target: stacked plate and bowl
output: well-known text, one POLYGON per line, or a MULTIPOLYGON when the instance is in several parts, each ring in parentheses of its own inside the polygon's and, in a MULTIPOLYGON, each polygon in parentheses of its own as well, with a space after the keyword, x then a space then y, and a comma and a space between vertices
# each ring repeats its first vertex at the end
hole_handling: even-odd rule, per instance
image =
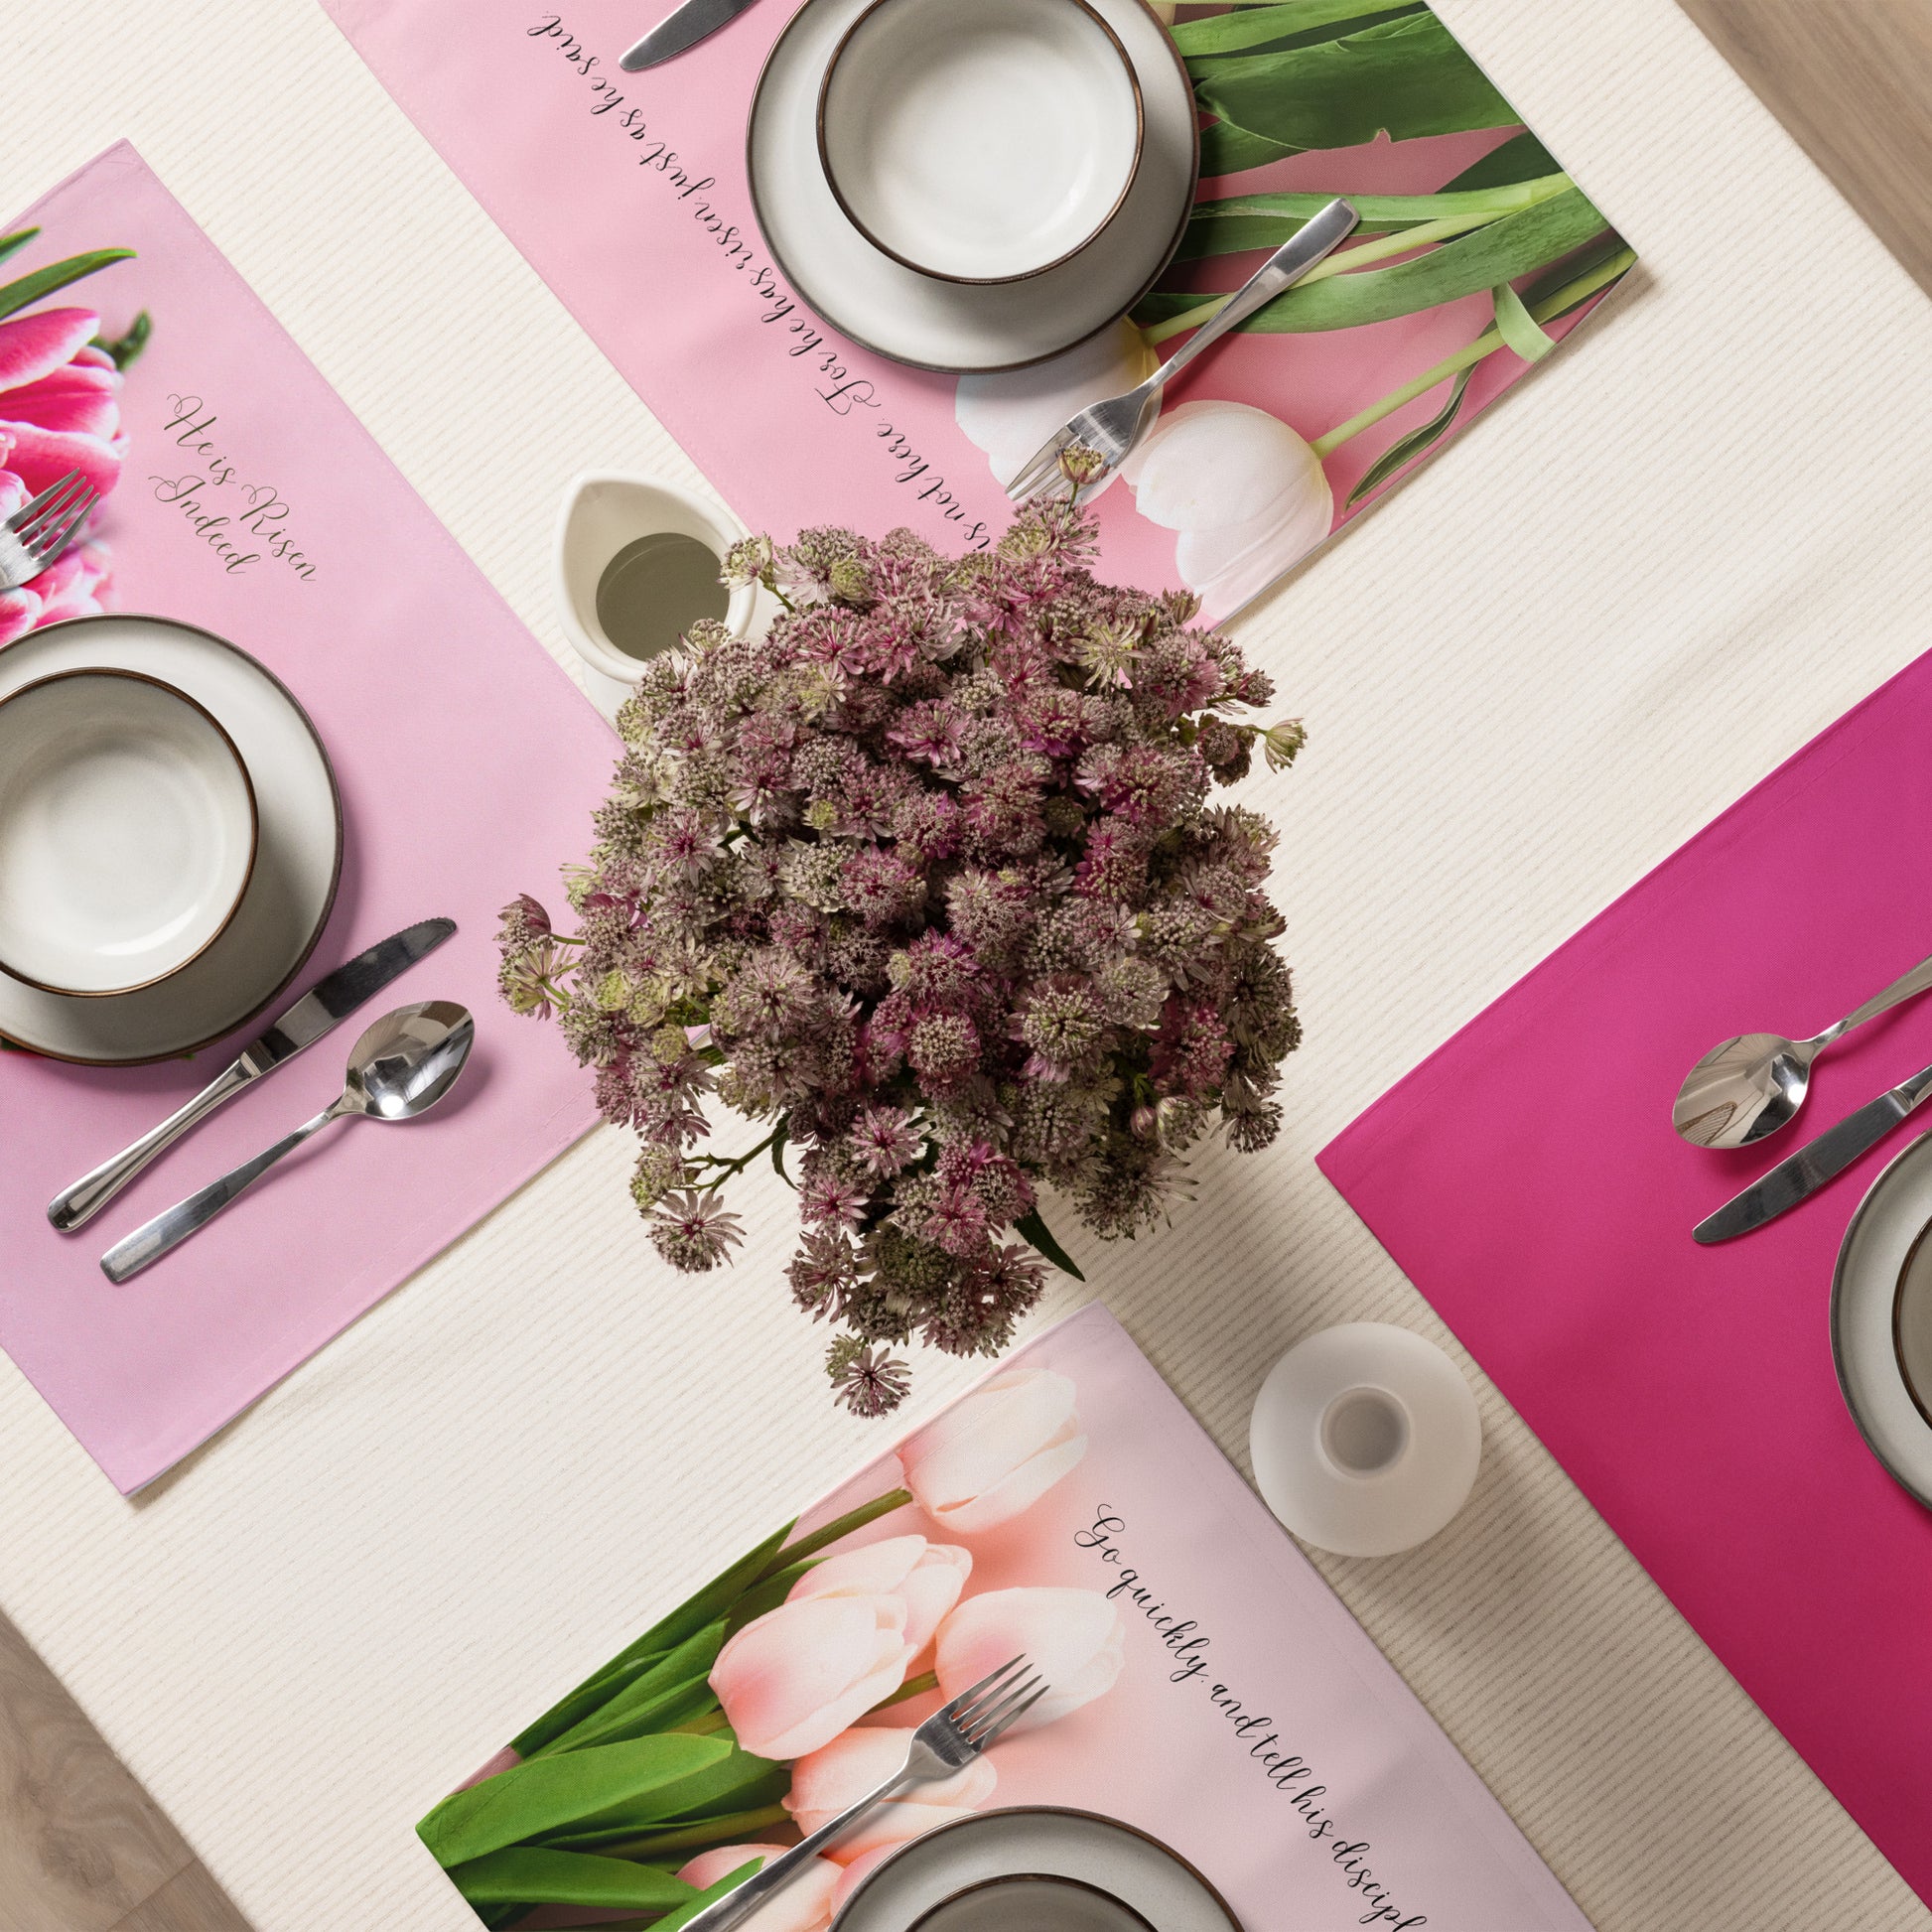
POLYGON ((801 298, 846 336, 896 360, 954 373, 1019 367, 1057 354, 1121 318, 1153 285, 1180 242, 1196 185, 1199 140, 1192 89, 1169 32, 1140 0, 805 0, 768 56, 751 110, 747 155, 754 203, 770 252, 801 298))
POLYGON ((253 659, 207 632, 158 618, 110 616, 72 620, 27 635, 0 654, 0 1038, 49 1056, 90 1064, 126 1064, 187 1054, 228 1034, 289 984, 316 944, 336 898, 344 833, 335 776, 312 724, 286 688, 253 659))

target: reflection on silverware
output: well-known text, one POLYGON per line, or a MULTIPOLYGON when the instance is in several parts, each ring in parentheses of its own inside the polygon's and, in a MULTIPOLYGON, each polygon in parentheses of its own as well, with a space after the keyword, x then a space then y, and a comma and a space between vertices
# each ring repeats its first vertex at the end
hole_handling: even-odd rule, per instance
POLYGON ((1807 1039, 1794 1041, 1772 1034, 1754 1033, 1727 1039, 1701 1058, 1686 1077, 1673 1106, 1672 1124, 1681 1137, 1702 1148, 1728 1149, 1758 1143, 1788 1124, 1805 1101, 1811 1065, 1818 1055, 1853 1029, 1932 987, 1932 958, 1928 958, 1834 1026, 1807 1039))
POLYGON ((29 500, 0 527, 0 592, 18 589, 46 570, 61 556, 98 500, 95 488, 75 470, 29 500))
POLYGON ((1066 486, 1061 458, 1072 449, 1091 453, 1091 470, 1080 478, 1076 500, 1084 500, 1123 463, 1154 421, 1165 385, 1223 336, 1313 269, 1358 223, 1357 211, 1345 200, 1329 202, 1282 245, 1188 342, 1134 390, 1083 408, 1054 432, 1007 485, 1009 498, 1023 504, 1066 486))
POLYGON ((211 1220, 289 1152, 338 1119, 367 1117, 389 1122, 411 1121, 435 1106, 451 1089, 464 1067, 474 1041, 474 1022, 467 1009, 450 1002, 427 1002, 401 1008, 373 1024, 359 1038, 349 1058, 344 1092, 336 1102, 280 1142, 126 1237, 102 1257, 101 1268, 111 1282, 125 1282, 211 1220))
POLYGON ((200 1093, 144 1137, 62 1192, 48 1207, 48 1219, 58 1230, 72 1231, 83 1225, 165 1150, 246 1086, 317 1041, 390 982, 456 932, 454 920, 437 918, 423 921, 377 943, 320 980, 239 1052, 235 1060, 200 1093))
POLYGON ((622 55, 619 66, 627 72, 649 69, 682 53, 728 24, 753 4, 755 0, 687 0, 622 55))
POLYGON ((1891 1131, 1932 1093, 1932 1067, 1928 1067, 1870 1102, 1819 1136, 1763 1175, 1693 1229, 1695 1239, 1704 1246, 1720 1243, 1751 1231, 1793 1207, 1832 1179, 1891 1131))
POLYGON ((721 1932, 742 1922, 813 1861, 825 1847, 842 1837, 877 1805, 906 1786, 950 1778, 971 1764, 1050 1689, 1043 1677, 1032 1673, 1025 1657, 1017 1657, 946 1704, 912 1732, 904 1765, 870 1792, 779 1857, 772 1859, 732 1890, 685 1922, 682 1932, 721 1932))

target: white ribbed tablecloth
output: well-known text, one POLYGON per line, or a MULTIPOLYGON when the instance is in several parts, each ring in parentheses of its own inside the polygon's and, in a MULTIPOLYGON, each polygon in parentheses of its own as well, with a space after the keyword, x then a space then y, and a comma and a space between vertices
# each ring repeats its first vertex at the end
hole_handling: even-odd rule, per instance
MULTIPOLYGON (((1279 1350, 1322 1324, 1364 1315, 1446 1332, 1311 1166, 1313 1152, 1385 1086, 1743 789, 1931 641, 1932 307, 1669 0, 1445 0, 1445 16, 1643 257, 1614 310, 1236 628, 1312 732, 1301 766, 1245 791, 1284 828, 1276 882, 1309 1035, 1287 1078, 1288 1130, 1265 1157, 1205 1159, 1195 1207, 1160 1239, 1086 1253, 1092 1283, 1238 1462, 1252 1394, 1279 1350)), ((833 1478, 875 1439, 829 1409, 816 1336, 784 1304, 792 1206, 768 1174, 743 1190, 753 1233, 734 1271, 692 1281, 658 1265, 626 1200, 624 1139, 602 1132, 581 1145, 174 1474, 124 1503, 11 1367, 0 1360, 0 1600, 263 1932, 464 1932, 476 1923, 411 1835, 425 1806, 662 1604, 833 1478)), ((116 137, 131 136, 549 648, 564 651, 547 595, 550 522, 566 479, 589 466, 703 480, 307 0, 12 0, 0 30, 0 205, 17 208, 116 137)), ((1925 1927, 1927 1915, 1472 1368, 1484 1409, 1483 1473, 1466 1512, 1423 1551, 1391 1562, 1316 1561, 1603 1932, 1925 1927)), ((1563 1122, 1608 1055, 1580 1042, 1577 1095, 1525 1096, 1563 1122)), ((37 1229, 0 1232, 0 1268, 31 1273, 37 1229)), ((659 0, 580 0, 624 27, 647 25, 659 0)), ((970 1371, 922 1362, 917 1400, 930 1404, 970 1371)))

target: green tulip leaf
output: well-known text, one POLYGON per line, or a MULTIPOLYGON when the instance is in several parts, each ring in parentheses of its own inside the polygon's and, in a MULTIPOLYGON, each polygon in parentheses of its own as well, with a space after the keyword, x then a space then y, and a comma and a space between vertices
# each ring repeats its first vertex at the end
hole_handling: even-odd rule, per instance
POLYGON ((617 1690, 597 1711, 544 1747, 545 1752, 575 1750, 615 1740, 621 1734, 638 1734, 639 1729, 663 1729, 701 1714, 696 1710, 683 1712, 663 1723, 650 1722, 670 1703, 684 1704, 693 1685, 705 1688, 705 1705, 714 1704, 706 1680, 725 1639, 726 1621, 719 1617, 617 1690))
POLYGON ((1393 15, 1423 12, 1421 4, 1404 4, 1404 0, 1280 0, 1279 4, 1237 8, 1225 14, 1174 25, 1170 29, 1176 49, 1186 58, 1221 55, 1294 41, 1306 44, 1346 34, 1353 23, 1376 23, 1393 15))
POLYGON ((1223 121, 1215 121, 1202 129, 1200 137, 1200 173, 1202 180, 1230 176, 1267 165, 1299 153, 1301 149, 1274 142, 1223 121))
POLYGON ((791 1534, 790 1522, 717 1577, 555 1705, 510 1743, 526 1759, 574 1727, 657 1660, 722 1615, 761 1574, 791 1534))
MULTIPOLYGON (((1333 199, 1326 194, 1282 192, 1245 195, 1201 202, 1194 209, 1176 259, 1184 260, 1281 245, 1333 199)), ((1478 221, 1500 217, 1558 197, 1573 186, 1568 176, 1560 172, 1531 181, 1466 191, 1430 194, 1349 197, 1360 218, 1355 234, 1362 237, 1399 232, 1424 223, 1445 220, 1478 221)))
POLYGON ((1548 335, 1532 315, 1517 292, 1508 282, 1503 282, 1492 292, 1497 330, 1506 345, 1524 360, 1533 363, 1541 360, 1557 346, 1556 341, 1548 335))
POLYGON ((135 251, 125 248, 110 248, 70 257, 43 267, 0 287, 0 318, 5 318, 60 289, 118 261, 132 258, 135 251))
POLYGON ((1444 185, 1443 192, 1448 193, 1512 185, 1562 172, 1560 165, 1533 133, 1526 130, 1513 136, 1444 185))
POLYGON ((0 236, 0 260, 5 260, 30 242, 42 231, 37 226, 0 236))
MULTIPOLYGON (((1579 190, 1572 189, 1409 260, 1380 269, 1341 274, 1289 289, 1240 326, 1258 333, 1308 333, 1352 328, 1441 306, 1547 267, 1604 232, 1603 217, 1579 190)), ((1166 322, 1212 302, 1212 294, 1158 293, 1143 301, 1134 316, 1144 326, 1166 322)))
POLYGON ((1445 436, 1453 424, 1477 363, 1459 372, 1452 385, 1450 394, 1443 409, 1427 423, 1403 436, 1378 458, 1350 491, 1345 507, 1351 508, 1373 493, 1445 436))
POLYGON ((649 1932, 676 1932, 704 1909, 726 1895, 762 1866, 762 1857, 747 1863, 652 1925, 649 1932))
POLYGON ((777 1805, 789 1790, 789 1769, 737 1748, 729 1732, 717 1733, 734 1746, 724 1759, 675 1788, 676 1811, 668 1814, 655 1796, 633 1801, 574 1820, 564 1829, 544 1834, 541 1842, 558 1847, 611 1851, 620 1847, 625 1857, 642 1855, 632 1843, 650 1836, 687 1838, 693 1827, 718 1818, 737 1817, 777 1805))
POLYGON ((660 1795, 663 1811, 676 1811, 685 1802, 680 1789, 733 1751, 731 1739, 672 1733, 532 1759, 445 1799, 418 1825, 418 1835, 443 1865, 451 1867, 627 1802, 660 1795))
POLYGON ((1015 1223, 1015 1230, 1044 1258, 1062 1271, 1077 1280, 1085 1281, 1084 1275, 1054 1237, 1035 1208, 1015 1223))
POLYGON ((449 1875, 472 1905, 550 1904, 660 1910, 689 1904, 699 1896, 693 1886, 652 1867, 593 1855, 527 1847, 514 1847, 485 1854, 449 1869, 449 1875))
POLYGON ((1284 146, 1302 149, 1347 148, 1366 144, 1381 134, 1400 140, 1517 124, 1519 117, 1434 14, 1424 11, 1312 46, 1215 61, 1197 79, 1196 93, 1202 107, 1219 118, 1284 146))

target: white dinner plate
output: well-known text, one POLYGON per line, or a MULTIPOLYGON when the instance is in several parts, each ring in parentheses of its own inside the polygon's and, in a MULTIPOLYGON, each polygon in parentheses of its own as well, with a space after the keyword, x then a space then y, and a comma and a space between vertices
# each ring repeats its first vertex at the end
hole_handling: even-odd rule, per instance
MULTIPOLYGON (((1932 1214, 1932 1134, 1916 1139, 1882 1171, 1857 1209, 1845 1234, 1834 1275, 1831 1306, 1831 1331, 1834 1361, 1844 1399, 1865 1443, 1889 1474, 1921 1502, 1932 1507, 1932 1426, 1916 1404, 1902 1368, 1896 1320, 1901 1280, 1932 1214)), ((1913 1274, 1919 1292, 1932 1292, 1932 1283, 1919 1279, 1932 1246, 1919 1247, 1913 1274)))
POLYGON ((992 1878, 1021 1872, 1056 1875, 1080 1880, 1118 1898, 1158 1932, 1243 1932, 1229 1907, 1203 1875, 1159 1842, 1115 1820, 1083 1811, 1046 1807, 1016 1807, 975 1814, 938 1827, 911 1841, 871 1872, 847 1900, 835 1922, 834 1932, 901 1932, 956 1893, 992 1878))
POLYGON ((256 862, 240 906, 216 939, 184 970, 157 985, 110 997, 75 997, 46 992, 0 975, 0 1037, 51 1057, 91 1064, 128 1064, 177 1056, 210 1044, 256 1014, 289 985, 314 948, 333 906, 341 869, 343 834, 340 801, 330 761, 305 712, 280 681, 248 655, 205 630, 154 617, 110 615, 69 620, 30 633, 0 652, 0 697, 58 672, 103 668, 145 672, 183 692, 205 708, 228 734, 252 776, 260 820, 256 862))
POLYGON ((1178 245, 1193 198, 1198 162, 1197 116, 1191 86, 1169 32, 1141 0, 1089 0, 1129 56, 1141 92, 1146 122, 1141 162, 1123 207, 1092 243, 1044 274, 1014 282, 976 285, 924 276, 874 247, 838 207, 818 151, 817 118, 822 77, 841 40, 872 0, 804 0, 768 56, 753 101, 748 134, 748 170, 759 221, 775 263, 800 298, 847 338, 893 359, 943 372, 984 371, 1022 366, 1059 353, 1123 316, 1153 285, 1178 245))

